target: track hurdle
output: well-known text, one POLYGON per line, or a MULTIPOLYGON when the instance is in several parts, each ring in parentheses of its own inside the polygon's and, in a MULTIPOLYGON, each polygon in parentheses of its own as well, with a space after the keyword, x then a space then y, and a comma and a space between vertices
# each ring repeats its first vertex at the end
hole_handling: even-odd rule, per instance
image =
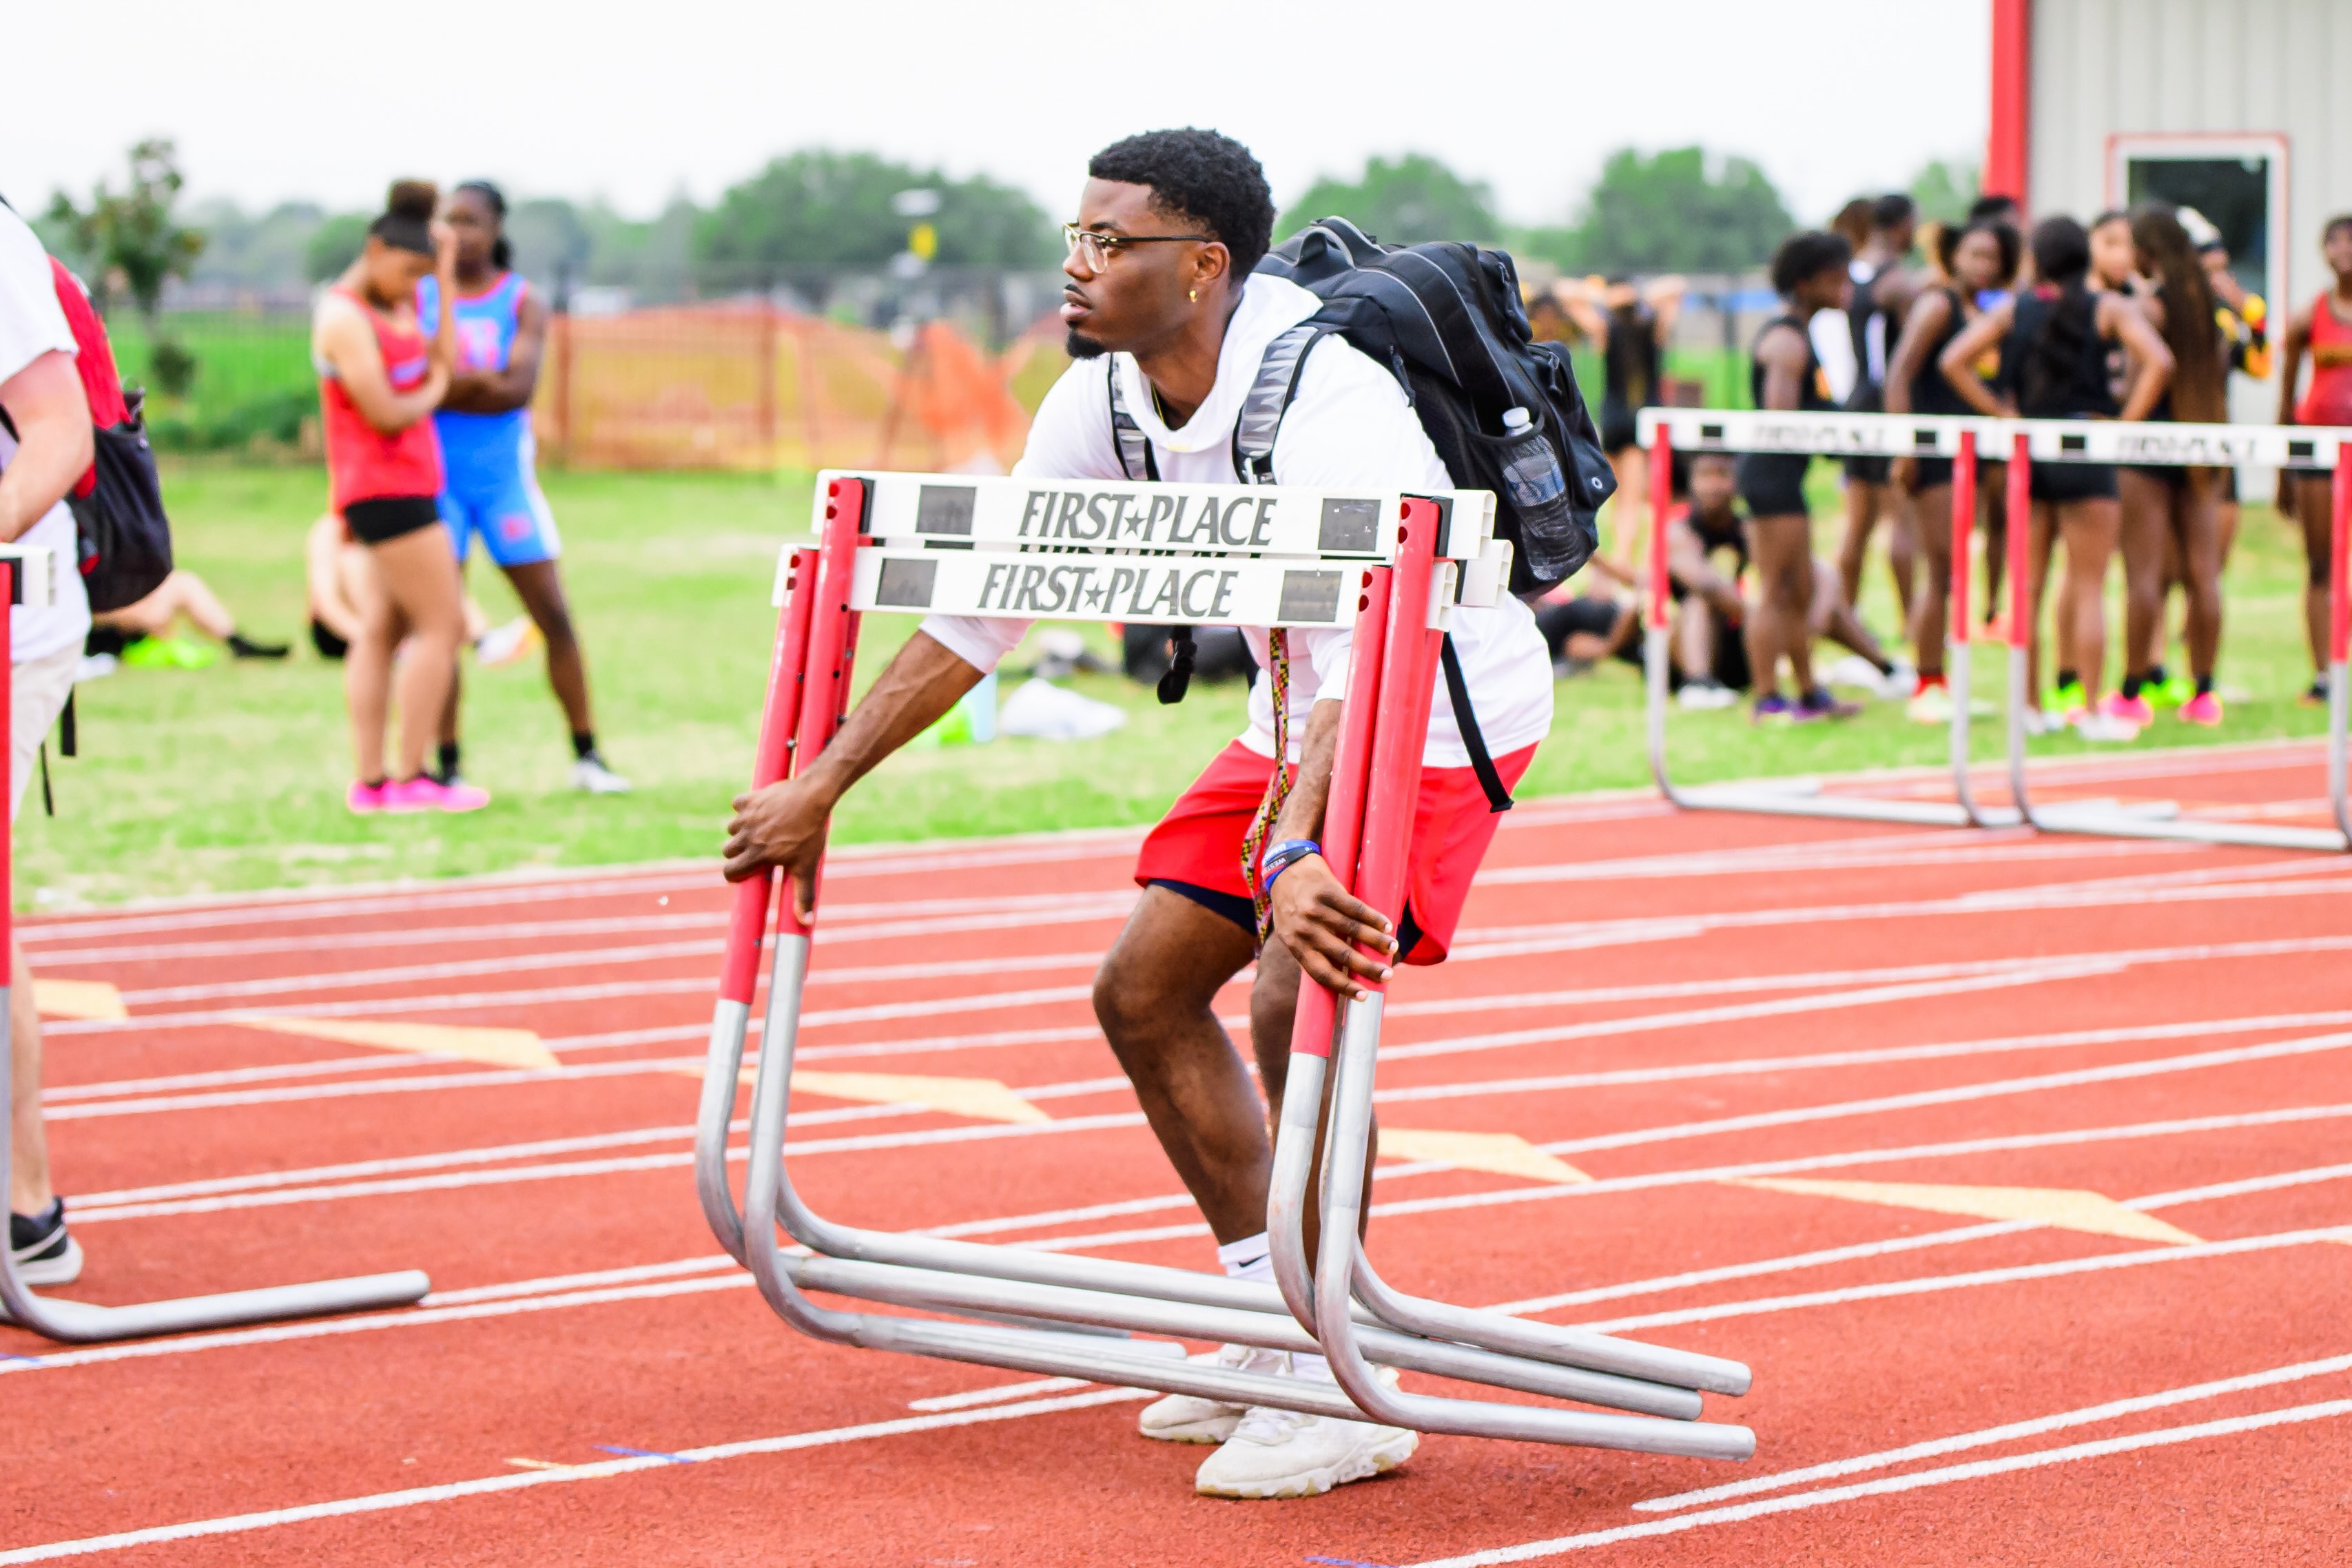
POLYGON ((2352 588, 2347 588, 2347 541, 2352 539, 2352 429, 1796 412, 1651 408, 1638 416, 1638 437, 1651 453, 1653 512, 1644 636, 1647 731, 1653 775, 1667 798, 1681 807, 1955 826, 2030 826, 2044 831, 2340 852, 2352 846, 2352 801, 2347 801, 2347 647, 2352 645, 2352 588), (2036 607, 2017 584, 2029 582, 2031 468, 2037 462, 2330 469, 2334 474, 2327 796, 2336 828, 2316 828, 2180 818, 2177 803, 2095 800, 2034 805, 2026 775, 2027 650, 2036 607), (1811 779, 1689 786, 1674 782, 1667 762, 1668 619, 1672 600, 1664 541, 1672 459, 1676 451, 1946 457, 1955 460, 1947 672, 1954 710, 1949 734, 1950 803, 1823 795, 1811 779), (2003 622, 2009 656, 2006 757, 2013 805, 1987 807, 1974 797, 1969 744, 1971 546, 1979 451, 2008 453, 2010 610, 2003 622))
POLYGON ((2008 543, 2012 600, 2006 624, 2010 651, 2007 758, 2011 795, 2024 819, 2040 831, 2342 853, 2352 848, 2352 807, 2347 798, 2347 665, 2348 613, 2347 540, 2352 530, 2352 430, 2308 427, 2067 421, 2008 422, 2010 538, 2008 543), (2182 817, 2172 802, 2126 812, 2105 802, 2034 805, 2028 784, 2026 711, 2032 706, 2026 654, 2033 634, 2033 608, 2018 573, 2030 567, 2027 527, 2032 468, 2036 462, 2126 463, 2146 466, 2257 466, 2333 471, 2326 791, 2334 828, 2182 817))
POLYGON ((1969 565, 1976 502, 1976 450, 1987 421, 1959 417, 1646 408, 1637 416, 1637 438, 1650 451, 1652 520, 1645 598, 1644 659, 1646 729, 1652 773, 1663 794, 1679 807, 1946 826, 2007 826, 2020 822, 2016 811, 1979 805, 1969 778, 1970 647, 1969 565), (1948 737, 1953 798, 1948 802, 1823 794, 1818 781, 1805 779, 1697 785, 1678 784, 1671 775, 1667 747, 1673 595, 1666 543, 1673 459, 1676 452, 1763 453, 1950 458, 1954 463, 1952 532, 1953 583, 1947 641, 1947 678, 1954 710, 1948 737))
MULTIPOLYGON (((1281 1284, 1267 1286, 1162 1267, 925 1237, 845 1226, 814 1214, 793 1189, 784 1156, 787 1102, 812 932, 766 875, 739 886, 708 1051, 697 1138, 697 1190, 714 1235, 751 1270, 770 1307, 793 1328, 828 1342, 1442 1432, 1733 1459, 1754 1452, 1747 1428, 1703 1422, 1701 1391, 1744 1394, 1750 1373, 1741 1363, 1404 1296, 1380 1281, 1356 1240, 1381 1009, 1303 985, 1268 1218, 1281 1284), (1242 1372, 1181 1359, 1139 1333, 1328 1354, 1338 1384, 1242 1372), (727 1173, 728 1139, 763 939, 776 922, 740 1205, 727 1173), (1373 1369, 1408 1369, 1600 1410, 1393 1394, 1373 1369), (1308 1194, 1327 1059, 1341 1043, 1320 1194, 1308 1194), (922 1319, 820 1306, 811 1291, 945 1315, 922 1319), (1302 1229, 1308 1202, 1319 1205, 1321 1254, 1307 1260, 1302 1229)), ((1398 912, 1440 632, 1456 604, 1492 605, 1507 587, 1508 547, 1492 540, 1492 496, 1472 490, 1424 497, 1237 486, 1032 482, 925 475, 829 474, 819 476, 820 543, 785 551, 779 571, 780 617, 753 783, 765 785, 819 753, 845 715, 859 617, 876 611, 1354 628, 1356 642, 1325 840, 1333 871, 1382 910, 1398 912)))
MULTIPOLYGON (((403 1271, 112 1307, 36 1295, 25 1283, 8 1247, 0 1247, 0 1303, 7 1321, 61 1342, 94 1342, 411 1304, 429 1291, 429 1279, 418 1270, 403 1271)), ((0 595, 0 647, 9 647, 13 606, 55 603, 54 558, 45 547, 0 545, 0 573, 7 585, 0 595)), ((12 1170, 13 1090, 10 984, 0 976, 0 1173, 12 1170)), ((0 814, 0 948, 6 947, 13 921, 13 824, 0 814)), ((0 681, 0 738, 11 733, 13 682, 0 681)))

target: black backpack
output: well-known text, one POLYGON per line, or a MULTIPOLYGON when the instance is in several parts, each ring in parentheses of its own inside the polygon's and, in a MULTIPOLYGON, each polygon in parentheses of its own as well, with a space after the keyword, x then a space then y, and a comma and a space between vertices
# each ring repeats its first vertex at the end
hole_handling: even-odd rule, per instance
MULTIPOLYGON (((1534 342, 1509 255, 1452 241, 1398 247, 1381 245, 1344 218, 1328 217, 1302 230, 1264 258, 1255 270, 1297 282, 1326 302, 1302 328, 1280 403, 1296 384, 1295 364, 1318 335, 1334 332, 1396 374, 1436 451, 1457 487, 1490 489, 1497 497, 1496 532, 1516 545, 1510 590, 1520 595, 1548 589, 1577 572, 1598 548, 1597 509, 1615 491, 1614 475, 1574 378, 1565 344, 1534 342)), ((1270 465, 1273 430, 1263 432, 1263 450, 1247 432, 1247 413, 1236 426, 1237 472, 1249 461, 1270 465)), ((1284 334, 1265 357, 1273 367, 1292 334, 1284 334)))
MULTIPOLYGON (((1487 489, 1496 495, 1496 531, 1515 545, 1509 590, 1521 595, 1545 591, 1578 571, 1598 549, 1597 510, 1615 490, 1614 475, 1577 385, 1564 345, 1534 342, 1509 256, 1456 242, 1384 247, 1343 218, 1322 219, 1266 256, 1255 269, 1299 283, 1326 301, 1314 316, 1273 339, 1236 418, 1231 444, 1234 471, 1246 484, 1274 484, 1272 450, 1308 354, 1320 338, 1336 334, 1395 374, 1450 478, 1462 489, 1487 489)), ((1442 644, 1442 669, 1459 732, 1493 812, 1509 809, 1512 800, 1485 745, 1450 635, 1442 644)), ((1125 405, 1118 377, 1108 376, 1110 419, 1121 469, 1130 478, 1159 479, 1150 442, 1125 405)), ((1173 660, 1158 683, 1161 703, 1179 702, 1187 689, 1197 650, 1189 626, 1168 627, 1173 660)))

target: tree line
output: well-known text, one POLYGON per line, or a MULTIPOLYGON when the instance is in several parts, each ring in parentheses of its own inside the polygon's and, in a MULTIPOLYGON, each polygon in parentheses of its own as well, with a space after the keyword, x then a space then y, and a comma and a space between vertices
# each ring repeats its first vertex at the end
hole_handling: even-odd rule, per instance
MULTIPOLYGON (((627 217, 604 202, 514 195, 507 226, 520 269, 549 283, 619 288, 644 300, 719 295, 790 285, 831 272, 899 265, 1046 269, 1062 259, 1056 223, 1027 193, 981 175, 961 178, 868 153, 808 149, 777 158, 704 207, 681 194, 651 217, 627 217)), ((1500 216, 1490 188, 1424 153, 1370 158, 1355 178, 1320 178, 1285 208, 1277 232, 1286 234, 1322 216, 1341 215, 1390 243, 1457 239, 1505 246, 1521 258, 1579 273, 1740 272, 1758 268, 1798 222, 1767 174, 1754 161, 1694 148, 1614 152, 1565 223, 1515 225, 1500 216)), ((222 200, 176 206, 183 180, 170 142, 149 140, 131 151, 130 183, 120 191, 102 182, 84 204, 59 192, 42 220, 46 238, 70 258, 121 284, 151 317, 166 278, 282 297, 335 276, 359 250, 370 216, 294 200, 255 213, 222 200)), ((1974 169, 1934 163, 1910 183, 1930 216, 1958 210, 1974 193, 1974 169)))

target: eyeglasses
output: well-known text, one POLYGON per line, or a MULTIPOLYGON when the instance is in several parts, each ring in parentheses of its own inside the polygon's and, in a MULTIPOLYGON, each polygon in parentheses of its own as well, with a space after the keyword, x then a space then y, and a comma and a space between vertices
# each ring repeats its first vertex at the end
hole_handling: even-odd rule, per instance
POLYGON ((1213 237, 1201 235, 1139 236, 1115 235, 1081 229, 1075 222, 1062 226, 1067 255, 1082 256, 1089 270, 1101 270, 1120 249, 1132 244, 1184 241, 1214 242, 1213 237))

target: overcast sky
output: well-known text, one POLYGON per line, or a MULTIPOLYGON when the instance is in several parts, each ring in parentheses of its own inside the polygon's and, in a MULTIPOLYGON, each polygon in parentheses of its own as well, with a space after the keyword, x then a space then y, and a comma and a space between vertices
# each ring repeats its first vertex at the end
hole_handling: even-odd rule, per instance
POLYGON ((1562 221, 1610 149, 1702 144, 1756 157, 1805 219, 1818 221, 1850 194, 1897 184, 1931 156, 1979 157, 1987 124, 1988 0, 1623 0, 1536 5, 1403 4, 1403 0, 1055 5, 1032 0, 772 3, 702 0, 551 5, 425 0, 404 6, 235 0, 227 5, 111 0, 103 16, 75 5, 9 5, 4 28, 7 83, 0 90, 0 192, 30 207, 60 184, 80 195, 142 133, 177 137, 192 195, 262 205, 298 195, 351 208, 374 204, 394 175, 491 176, 520 195, 604 195, 625 212, 648 214, 681 187, 704 202, 780 152, 812 144, 877 150, 961 175, 982 171, 1028 188, 1055 217, 1073 208, 1087 154, 1126 132, 1176 123, 1214 126, 1251 144, 1286 203, 1320 174, 1353 174, 1368 153, 1423 150, 1492 186, 1507 218, 1562 221))

